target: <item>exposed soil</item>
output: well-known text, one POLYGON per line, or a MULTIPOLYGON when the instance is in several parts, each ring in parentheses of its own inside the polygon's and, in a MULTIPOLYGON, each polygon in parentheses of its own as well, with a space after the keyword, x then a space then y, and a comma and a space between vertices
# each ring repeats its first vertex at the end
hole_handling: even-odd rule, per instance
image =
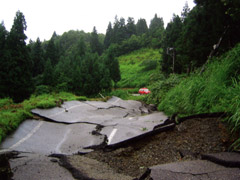
POLYGON ((217 118, 205 118, 203 119, 197 118, 185 121, 171 130, 141 140, 133 143, 126 147, 111 151, 99 150, 89 153, 84 156, 107 164, 118 173, 119 173, 134 177, 139 177, 146 171, 148 167, 155 165, 173 162, 188 160, 200 159, 201 154, 208 153, 214 153, 227 151, 230 144, 231 144, 230 140, 231 138, 228 133, 226 126, 217 118))

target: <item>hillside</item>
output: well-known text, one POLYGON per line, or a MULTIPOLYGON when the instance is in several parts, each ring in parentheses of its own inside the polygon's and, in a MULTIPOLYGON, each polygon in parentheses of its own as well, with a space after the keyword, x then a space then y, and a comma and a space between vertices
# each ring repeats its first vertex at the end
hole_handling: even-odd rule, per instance
MULTIPOLYGON (((137 88, 147 86, 152 92, 152 93, 139 99, 151 103, 158 105, 158 110, 163 111, 170 116, 176 113, 178 117, 182 117, 195 114, 221 112, 225 113, 229 116, 223 120, 229 124, 229 126, 233 133, 240 130, 240 117, 239 112, 240 100, 239 91, 240 87, 239 83, 240 55, 240 43, 237 46, 221 56, 212 58, 208 64, 207 64, 204 72, 200 73, 200 68, 193 72, 189 75, 185 74, 171 74, 168 76, 164 77, 160 71, 159 59, 161 59, 161 55, 158 50, 148 49, 143 49, 118 57, 122 78, 122 79, 118 84, 119 87, 124 88, 137 88)), ((235 142, 233 146, 237 150, 240 146, 240 139, 235 142)))
POLYGON ((159 70, 159 62, 161 59, 161 55, 159 51, 161 50, 157 49, 154 49, 142 48, 144 49, 137 50, 125 55, 118 57, 120 67, 121 77, 121 81, 118 82, 118 87, 123 88, 133 88, 147 86, 154 80, 154 76, 159 70))
MULTIPOLYGON (((240 97, 239 93, 240 85, 239 73, 240 65, 240 43, 237 46, 220 57, 215 57, 211 59, 209 64, 207 64, 206 69, 203 73, 200 73, 200 69, 197 70, 189 76, 185 75, 175 75, 177 74, 170 75, 168 79, 155 82, 151 86, 152 93, 145 99, 150 103, 154 103, 158 105, 158 109, 169 115, 177 114, 177 116, 182 117, 193 114, 223 112, 227 115, 226 121, 233 132, 238 132, 240 129, 240 113, 239 109, 240 105, 240 97)), ((233 146, 237 150, 240 146, 240 139, 238 139, 233 146)))

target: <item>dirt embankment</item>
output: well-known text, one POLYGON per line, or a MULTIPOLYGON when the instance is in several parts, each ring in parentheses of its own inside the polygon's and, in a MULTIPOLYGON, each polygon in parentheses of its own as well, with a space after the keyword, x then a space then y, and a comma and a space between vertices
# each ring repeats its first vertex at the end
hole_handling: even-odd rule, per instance
POLYGON ((187 160, 200 159, 201 154, 208 153, 213 153, 227 151, 228 148, 231 142, 230 140, 231 138, 225 125, 217 118, 196 118, 185 121, 171 130, 137 141, 126 147, 121 148, 113 151, 98 150, 85 155, 87 157, 107 164, 116 171, 116 172, 134 177, 139 177, 150 167, 154 165, 167 163, 187 160))

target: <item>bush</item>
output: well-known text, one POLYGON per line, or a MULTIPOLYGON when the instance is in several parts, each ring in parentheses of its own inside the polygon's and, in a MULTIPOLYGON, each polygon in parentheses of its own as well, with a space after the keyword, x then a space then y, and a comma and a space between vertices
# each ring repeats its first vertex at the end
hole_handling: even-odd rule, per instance
POLYGON ((36 87, 35 92, 34 94, 37 95, 47 94, 51 92, 50 89, 50 87, 46 85, 40 85, 36 87))
POLYGON ((183 75, 171 74, 169 78, 166 79, 164 76, 161 76, 160 80, 157 81, 150 86, 149 85, 149 90, 150 88, 151 92, 147 97, 146 95, 146 99, 145 99, 147 103, 158 104, 163 100, 167 92, 174 87, 180 83, 180 82, 184 77, 183 75))
POLYGON ((156 69, 157 65, 157 60, 146 60, 144 61, 139 65, 143 67, 141 71, 144 72, 156 69))
POLYGON ((0 99, 0 108, 1 108, 5 106, 9 105, 13 103, 13 100, 9 98, 3 98, 5 99, 0 99))
POLYGON ((116 96, 122 99, 128 99, 129 96, 128 91, 122 89, 119 89, 112 91, 110 95, 112 96, 116 96))

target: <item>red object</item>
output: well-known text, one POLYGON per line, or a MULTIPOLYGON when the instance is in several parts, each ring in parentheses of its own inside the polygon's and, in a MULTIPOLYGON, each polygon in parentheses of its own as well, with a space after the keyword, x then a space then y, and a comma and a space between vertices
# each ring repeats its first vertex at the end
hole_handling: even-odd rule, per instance
POLYGON ((138 93, 141 94, 148 94, 152 92, 148 89, 146 88, 140 88, 138 93))

